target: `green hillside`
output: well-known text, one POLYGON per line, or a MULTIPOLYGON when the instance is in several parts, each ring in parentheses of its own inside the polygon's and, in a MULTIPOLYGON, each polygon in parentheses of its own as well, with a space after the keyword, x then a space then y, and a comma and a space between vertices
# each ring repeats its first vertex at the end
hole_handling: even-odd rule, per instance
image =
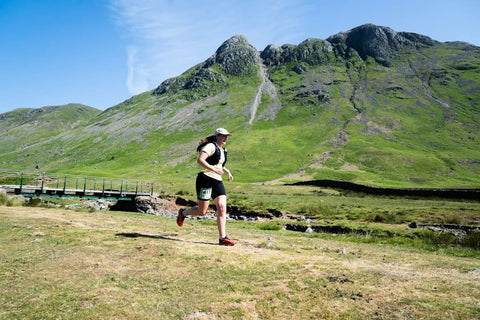
POLYGON ((0 168, 13 170, 42 171, 145 179, 159 181, 180 181, 193 178, 197 171, 195 148, 199 139, 212 133, 216 127, 225 127, 234 133, 228 142, 230 168, 238 182, 292 181, 318 179, 336 179, 381 186, 456 187, 478 187, 480 183, 480 152, 478 146, 480 127, 480 48, 461 42, 441 43, 419 34, 397 32, 385 27, 364 25, 325 39, 308 39, 298 45, 268 46, 260 53, 242 36, 235 36, 228 40, 208 59, 175 78, 166 80, 155 89, 133 97, 103 112, 82 106, 55 107, 57 111, 36 114, 34 110, 21 109, 0 115, 0 168))
POLYGON ((36 165, 44 163, 38 159, 45 159, 45 161, 52 161, 58 154, 56 150, 60 150, 65 147, 58 143, 58 138, 67 132, 71 132, 78 128, 83 126, 93 117, 102 111, 80 104, 69 104, 61 106, 49 106, 36 109, 30 108, 17 109, 6 113, 0 114, 0 145, 2 164, 0 167, 10 169, 31 170, 34 163, 36 165), (56 145, 55 149, 50 148, 51 145, 56 145))

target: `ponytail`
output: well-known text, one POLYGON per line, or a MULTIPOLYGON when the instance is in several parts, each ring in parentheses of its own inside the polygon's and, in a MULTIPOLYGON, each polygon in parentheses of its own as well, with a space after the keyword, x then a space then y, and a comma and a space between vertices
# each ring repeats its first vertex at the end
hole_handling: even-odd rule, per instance
POLYGON ((213 135, 204 138, 200 140, 196 150, 198 151, 196 152, 200 152, 201 150, 206 144, 211 143, 215 141, 215 136, 213 135))

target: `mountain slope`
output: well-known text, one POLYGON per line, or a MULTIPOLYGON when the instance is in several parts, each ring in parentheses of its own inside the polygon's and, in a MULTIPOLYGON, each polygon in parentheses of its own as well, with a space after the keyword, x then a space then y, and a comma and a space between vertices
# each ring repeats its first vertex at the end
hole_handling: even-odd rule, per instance
MULTIPOLYGON (((9 167, 9 164, 14 164, 12 168, 19 168, 24 161, 21 161, 31 156, 36 158, 41 157, 43 153, 49 161, 52 157, 50 148, 43 147, 53 140, 53 144, 57 144, 57 138, 66 132, 72 131, 84 125, 92 118, 101 112, 100 110, 80 104, 69 104, 62 106, 49 106, 36 109, 28 108, 17 109, 6 113, 0 114, 0 143, 1 157, 4 163, 3 167, 9 167)), ((31 161, 27 160, 28 165, 31 170, 31 161)))
POLYGON ((92 115, 87 123, 49 137, 42 146, 28 145, 22 151, 5 137, 6 123, 0 114, 0 142, 15 153, 0 153, 0 167, 28 170, 36 167, 61 172, 121 176, 165 180, 192 179, 198 170, 194 160, 197 141, 222 125, 235 133, 229 141, 229 164, 238 182, 264 182, 275 180, 337 179, 383 186, 478 186, 480 182, 480 154, 478 150, 480 105, 480 48, 461 42, 441 43, 416 33, 396 32, 389 28, 367 24, 325 39, 308 39, 298 45, 268 46, 260 53, 242 36, 235 36, 224 42, 209 59, 191 68, 181 75, 165 81, 153 90, 134 97, 101 113, 92 115), (43 157, 37 155, 44 150, 54 151, 43 157), (24 157, 34 153, 36 157, 24 157))

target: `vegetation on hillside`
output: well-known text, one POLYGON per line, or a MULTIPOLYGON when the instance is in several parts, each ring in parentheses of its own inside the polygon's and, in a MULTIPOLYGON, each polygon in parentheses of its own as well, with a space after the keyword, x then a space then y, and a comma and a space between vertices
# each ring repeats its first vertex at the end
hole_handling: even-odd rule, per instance
POLYGON ((480 152, 477 147, 480 136, 480 48, 464 43, 440 43, 421 35, 395 32, 389 28, 365 25, 323 40, 310 38, 298 45, 269 46, 260 54, 240 35, 228 40, 208 59, 175 78, 166 80, 157 88, 133 97, 103 112, 85 112, 84 107, 65 112, 70 114, 83 113, 73 123, 58 121, 51 112, 48 117, 39 118, 30 113, 24 117, 24 124, 12 128, 7 116, 23 112, 18 110, 0 116, 0 169, 40 171, 174 181, 190 180, 199 168, 195 163, 195 148, 199 139, 210 134, 217 127, 226 127, 235 134, 228 141, 230 166, 238 182, 258 182, 321 179, 336 179, 379 186, 476 187, 480 184, 480 152), (265 81, 271 81, 275 91, 262 92, 265 81), (253 108, 256 95, 262 98, 257 109, 253 108))

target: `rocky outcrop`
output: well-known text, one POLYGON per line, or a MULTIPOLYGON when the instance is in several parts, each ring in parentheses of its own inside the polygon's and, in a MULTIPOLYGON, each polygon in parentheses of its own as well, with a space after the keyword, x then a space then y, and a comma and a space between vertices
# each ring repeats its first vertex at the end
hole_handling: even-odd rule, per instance
POLYGON ((216 53, 209 58, 206 62, 205 67, 209 67, 215 64, 220 64, 224 72, 228 75, 240 75, 247 74, 253 71, 255 66, 259 63, 259 53, 248 41, 243 35, 236 35, 226 41, 217 49, 216 53))
POLYGON ((206 68, 200 67, 197 71, 190 76, 186 77, 179 77, 168 79, 161 83, 161 85, 154 90, 153 95, 160 95, 169 92, 177 92, 181 90, 209 89, 216 83, 225 83, 226 81, 223 75, 213 70, 206 68))
POLYGON ((178 78, 171 78, 164 81, 153 91, 153 95, 159 95, 164 94, 168 92, 175 92, 184 88, 187 81, 186 79, 181 77, 176 77, 178 78))
POLYGON ((424 46, 433 46, 437 44, 439 44, 439 42, 432 39, 430 37, 415 33, 407 32, 399 32, 398 34, 411 41, 415 46, 419 47, 423 45, 424 46))
POLYGON ((177 92, 181 90, 211 89, 217 84, 221 84, 226 82, 225 76, 234 75, 232 76, 245 75, 254 71, 260 60, 259 53, 248 41, 244 36, 236 35, 223 43, 212 56, 204 62, 200 64, 189 74, 185 74, 179 77, 168 79, 163 82, 154 90, 153 95, 160 95, 169 92, 177 92), (224 74, 218 72, 210 68, 216 64, 220 65, 224 74))
POLYGON ((167 199, 156 197, 147 197, 143 196, 135 198, 135 203, 137 212, 145 213, 157 215, 164 215, 169 214, 177 211, 177 207, 171 199, 167 199))
POLYGON ((176 213, 177 209, 174 200, 155 196, 139 196, 133 201, 123 200, 119 200, 113 205, 110 208, 111 211, 120 211, 137 212, 150 214, 155 215, 171 215, 176 213))
POLYGON ((227 76, 245 75, 254 71, 256 66, 262 61, 267 67, 276 66, 287 63, 294 63, 293 70, 300 74, 305 72, 309 65, 316 65, 335 60, 337 55, 346 58, 358 56, 365 60, 368 56, 372 57, 378 62, 389 67, 391 55, 405 48, 416 48, 438 44, 438 42, 426 36, 414 33, 404 32, 396 32, 390 28, 371 24, 366 24, 345 32, 341 32, 329 37, 325 40, 310 38, 297 45, 285 44, 280 47, 274 44, 269 44, 260 54, 243 35, 236 35, 224 42, 210 58, 198 65, 194 71, 187 75, 165 80, 153 93, 157 95, 184 89, 210 89, 216 83, 225 83, 227 76), (215 64, 220 65, 222 73, 215 71, 211 68, 215 64))
POLYGON ((430 46, 437 43, 428 37, 412 33, 398 33, 387 27, 378 26, 371 24, 366 24, 355 28, 346 32, 341 32, 326 39, 335 46, 337 51, 341 53, 346 52, 348 48, 352 48, 356 50, 360 56, 364 59, 368 56, 372 57, 380 63, 387 64, 392 55, 402 49, 408 47, 415 48, 421 45, 430 46))
POLYGON ((334 57, 333 52, 333 46, 327 41, 319 39, 307 39, 297 46, 295 45, 287 44, 280 47, 273 44, 268 45, 262 52, 260 55, 266 65, 271 66, 280 65, 278 64, 293 62, 304 62, 310 65, 313 65, 328 61, 334 57))

